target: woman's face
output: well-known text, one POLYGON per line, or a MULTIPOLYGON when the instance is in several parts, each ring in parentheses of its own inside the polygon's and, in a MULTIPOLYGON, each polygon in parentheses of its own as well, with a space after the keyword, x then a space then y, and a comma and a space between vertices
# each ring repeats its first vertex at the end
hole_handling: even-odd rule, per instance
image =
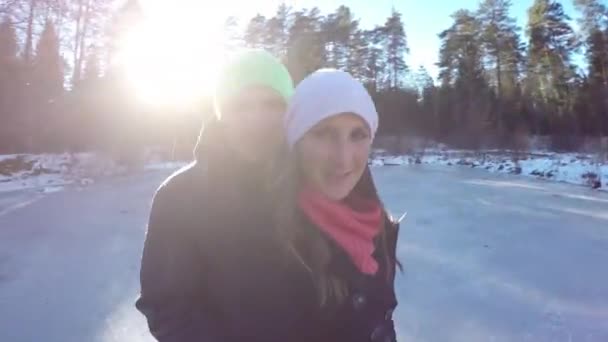
POLYGON ((258 161, 269 160, 282 144, 282 124, 283 116, 286 110, 286 104, 282 97, 275 91, 267 87, 261 86, 252 86, 245 88, 228 101, 222 105, 222 121, 226 129, 227 142, 240 158, 249 161, 258 161))
POLYGON ((308 131, 296 145, 296 152, 298 157, 300 170, 305 184, 322 193, 327 197, 333 200, 342 200, 351 192, 361 177, 366 167, 371 146, 371 136, 369 127, 363 119, 353 113, 344 113, 325 119, 308 131))

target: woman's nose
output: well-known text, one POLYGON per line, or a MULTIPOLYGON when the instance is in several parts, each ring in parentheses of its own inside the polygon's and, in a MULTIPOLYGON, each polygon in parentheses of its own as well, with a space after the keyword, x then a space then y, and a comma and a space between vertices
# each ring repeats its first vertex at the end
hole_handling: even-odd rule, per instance
POLYGON ((353 154, 352 145, 347 139, 343 138, 333 139, 332 146, 332 162, 335 167, 342 168, 347 168, 352 160, 352 152, 353 154))

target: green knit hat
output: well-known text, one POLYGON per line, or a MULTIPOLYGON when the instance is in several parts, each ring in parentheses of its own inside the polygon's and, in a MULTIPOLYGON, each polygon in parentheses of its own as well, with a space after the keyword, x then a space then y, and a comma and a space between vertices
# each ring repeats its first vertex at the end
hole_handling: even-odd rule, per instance
POLYGON ((215 90, 214 99, 214 103, 216 111, 216 115, 220 115, 221 105, 227 101, 245 87, 254 85, 267 86, 274 90, 287 102, 293 93, 294 87, 291 77, 286 67, 276 58, 268 52, 261 50, 247 50, 238 54, 235 58, 228 62, 219 75, 215 90))

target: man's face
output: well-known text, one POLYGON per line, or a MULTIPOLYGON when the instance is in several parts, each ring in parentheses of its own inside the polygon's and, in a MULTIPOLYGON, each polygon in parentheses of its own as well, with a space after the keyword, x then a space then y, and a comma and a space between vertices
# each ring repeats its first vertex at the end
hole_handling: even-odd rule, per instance
POLYGON ((286 110, 286 104, 283 98, 275 91, 270 88, 262 86, 250 86, 243 89, 228 101, 222 105, 221 120, 224 124, 226 137, 229 147, 235 151, 240 158, 249 161, 260 161, 271 160, 283 141, 283 117, 286 110))

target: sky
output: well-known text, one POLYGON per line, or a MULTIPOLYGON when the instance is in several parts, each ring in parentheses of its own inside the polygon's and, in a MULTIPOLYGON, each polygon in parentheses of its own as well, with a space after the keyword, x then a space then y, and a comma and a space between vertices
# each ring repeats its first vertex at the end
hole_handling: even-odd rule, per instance
MULTIPOLYGON (((480 0, 325 0, 321 1, 305 0, 223 0, 209 4, 203 1, 191 0, 171 0, 171 8, 180 4, 196 4, 203 7, 201 11, 192 11, 208 13, 208 17, 201 18, 197 14, 196 21, 209 23, 213 22, 217 24, 229 15, 238 17, 241 22, 245 22, 258 13, 268 17, 272 16, 280 3, 284 2, 296 9, 317 7, 324 13, 332 12, 341 5, 347 5, 359 20, 364 28, 372 27, 378 24, 383 24, 391 12, 393 6, 402 14, 402 18, 405 28, 410 53, 406 56, 406 61, 411 70, 417 70, 419 66, 424 66, 434 78, 438 75, 436 65, 440 43, 437 34, 448 28, 452 23, 451 14, 462 8, 474 10, 478 7, 480 0)), ((527 10, 532 4, 534 0, 513 0, 511 15, 516 18, 524 34, 527 20, 527 10)), ((144 7, 150 10, 156 9, 161 16, 166 10, 169 3, 164 0, 142 0, 144 7)), ((572 0, 561 0, 567 14, 573 17, 572 24, 576 25, 575 17, 579 14, 573 8, 572 0)))

